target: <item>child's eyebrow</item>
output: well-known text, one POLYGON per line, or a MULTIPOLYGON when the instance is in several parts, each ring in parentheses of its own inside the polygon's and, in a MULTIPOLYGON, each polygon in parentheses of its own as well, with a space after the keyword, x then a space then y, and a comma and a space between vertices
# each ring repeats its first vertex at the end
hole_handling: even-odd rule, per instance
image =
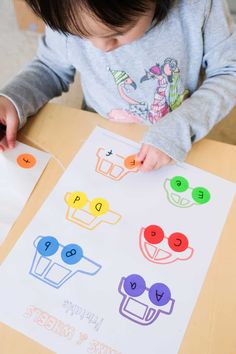
POLYGON ((123 29, 117 30, 113 32, 106 35, 107 34, 103 35, 98 36, 101 38, 107 38, 117 35, 122 35, 127 32, 133 28, 135 24, 133 23, 127 27, 123 29))
POLYGON ((101 35, 98 37, 103 38, 107 38, 112 37, 116 35, 121 35, 125 33, 127 31, 118 31, 105 35, 101 35))

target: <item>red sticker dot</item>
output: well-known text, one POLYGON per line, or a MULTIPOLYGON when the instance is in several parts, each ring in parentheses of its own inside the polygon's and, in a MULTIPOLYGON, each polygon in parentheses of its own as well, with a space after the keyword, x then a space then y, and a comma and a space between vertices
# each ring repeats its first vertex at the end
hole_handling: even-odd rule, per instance
POLYGON ((144 233, 144 237, 146 241, 152 244, 156 244, 160 243, 163 240, 164 236, 164 232, 161 227, 160 227, 156 225, 151 225, 146 228, 145 229, 144 233))
POLYGON ((187 249, 189 243, 187 238, 184 234, 176 232, 176 233, 171 234, 168 239, 168 243, 170 248, 176 252, 182 252, 187 249))

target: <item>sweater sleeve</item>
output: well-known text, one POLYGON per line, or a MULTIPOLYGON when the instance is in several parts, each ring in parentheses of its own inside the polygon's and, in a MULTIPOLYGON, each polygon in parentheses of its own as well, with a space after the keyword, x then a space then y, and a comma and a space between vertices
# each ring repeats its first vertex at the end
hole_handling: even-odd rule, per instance
POLYGON ((203 30, 203 35, 204 51, 203 55, 202 66, 205 71, 205 78, 201 86, 173 112, 169 113, 147 131, 142 142, 146 144, 150 144, 160 149, 175 160, 180 161, 184 160, 193 143, 207 135, 211 128, 229 113, 236 103, 236 27, 230 15, 227 4, 224 0, 207 0, 206 5, 205 22, 203 30))
POLYGON ((68 91, 69 85, 73 82, 75 74, 75 68, 69 63, 67 49, 67 43, 68 37, 53 30, 47 27, 45 34, 40 40, 37 55, 33 61, 28 65, 17 75, 2 89, 0 91, 0 95, 7 97, 15 106, 19 116, 20 122, 20 128, 24 125, 28 116, 35 114, 39 109, 51 99, 62 94, 62 92, 68 91))

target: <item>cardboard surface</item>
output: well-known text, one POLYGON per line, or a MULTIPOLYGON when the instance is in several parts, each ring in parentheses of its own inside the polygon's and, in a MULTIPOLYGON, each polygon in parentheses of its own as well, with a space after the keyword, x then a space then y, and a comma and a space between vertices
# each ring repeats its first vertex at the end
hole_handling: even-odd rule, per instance
MULTIPOLYGON (((109 122, 95 114, 52 104, 48 104, 36 117, 32 118, 25 128, 19 134, 19 140, 49 152, 55 157, 50 162, 20 217, 0 250, 0 261, 3 261, 25 228, 45 199, 63 172, 63 166, 66 167, 95 126, 98 125, 131 139, 138 141, 142 138, 144 127, 127 124, 121 125, 109 122)), ((214 257, 202 290, 183 341, 179 354, 184 354, 188 353, 195 354, 203 353, 208 354, 233 354, 236 347, 235 329, 236 325, 236 256, 236 243, 235 239, 236 219, 236 199, 230 212, 214 257)), ((187 162, 236 183, 236 146, 233 146, 205 139, 195 144, 188 157, 187 162)), ((1 354, 32 354, 45 354, 50 352, 36 343, 4 325, 0 325, 0 332, 1 354)))
POLYGON ((25 30, 29 30, 34 32, 38 32, 40 33, 44 31, 45 27, 44 23, 43 22, 40 18, 36 16, 26 3, 22 0, 13 0, 16 17, 17 22, 20 29, 25 30))

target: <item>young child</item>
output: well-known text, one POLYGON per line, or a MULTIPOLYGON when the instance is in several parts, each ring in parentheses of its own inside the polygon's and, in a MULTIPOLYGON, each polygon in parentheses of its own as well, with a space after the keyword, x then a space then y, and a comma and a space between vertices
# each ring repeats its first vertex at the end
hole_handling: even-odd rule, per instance
POLYGON ((137 159, 142 162, 142 170, 148 171, 168 163, 172 160, 179 161, 184 160, 193 143, 206 135, 212 127, 230 111, 236 103, 236 30, 224 0, 77 0, 25 0, 48 25, 45 36, 41 39, 37 56, 27 67, 0 91, 0 122, 6 126, 6 137, 9 148, 14 147, 17 129, 22 127, 26 122, 27 117, 34 114, 49 100, 67 90, 73 81, 75 72, 79 70, 86 105, 104 117, 116 122, 125 122, 149 125, 149 129, 144 136, 137 159), (205 73, 205 80, 200 81, 202 68, 205 73))

